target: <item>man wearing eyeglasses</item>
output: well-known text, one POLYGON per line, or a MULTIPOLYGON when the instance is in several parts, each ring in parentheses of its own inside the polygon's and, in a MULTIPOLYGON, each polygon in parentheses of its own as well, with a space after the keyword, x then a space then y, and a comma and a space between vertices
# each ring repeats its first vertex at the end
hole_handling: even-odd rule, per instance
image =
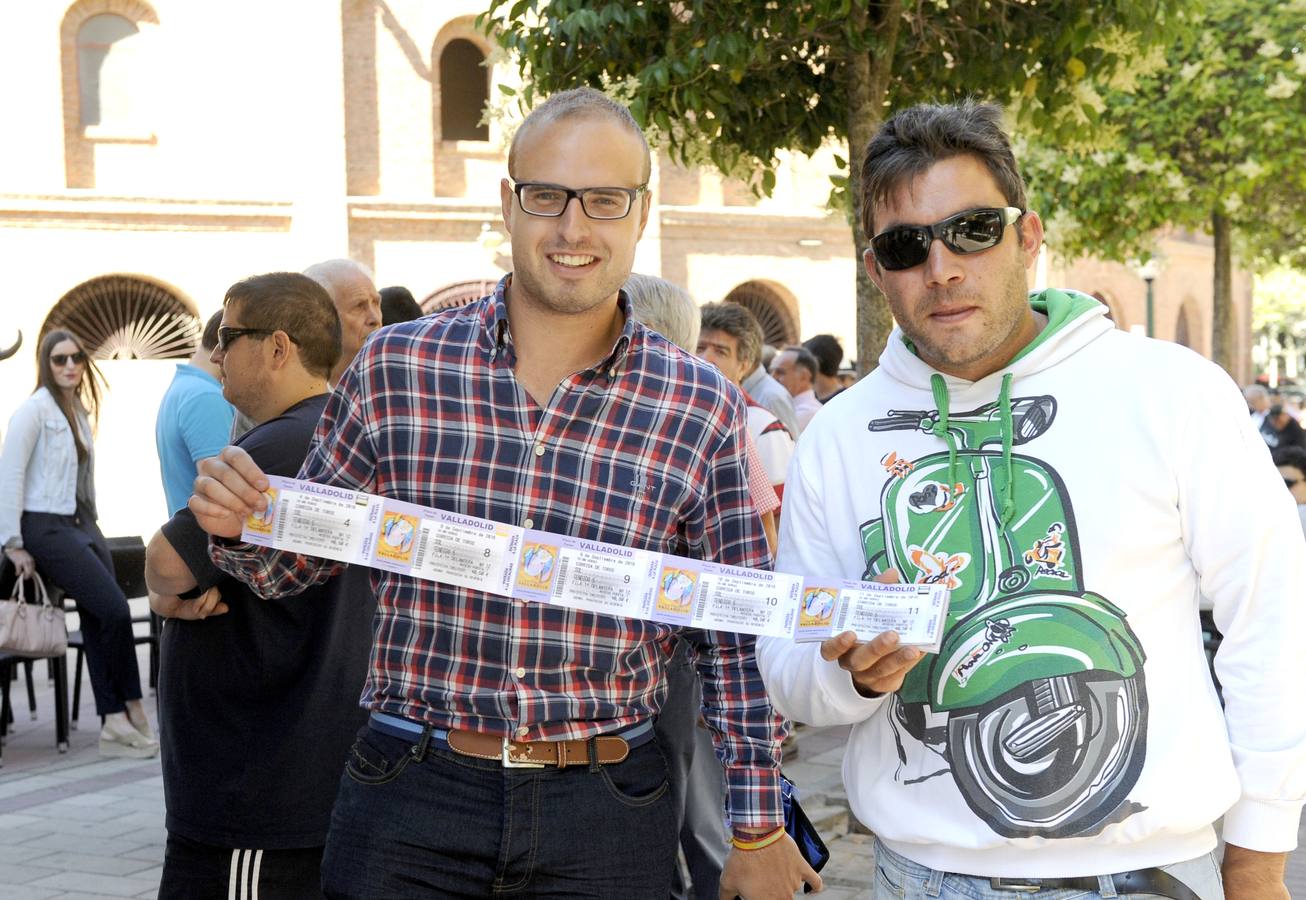
POLYGON ((871 244, 864 263, 898 321, 875 372, 834 399, 809 426, 789 472, 776 568, 801 574, 864 579, 896 569, 903 581, 948 585, 951 600, 941 650, 926 656, 887 631, 862 644, 849 632, 817 645, 763 639, 758 660, 777 710, 816 725, 852 724, 843 771, 854 813, 876 834, 876 897, 1075 897, 1285 898, 1284 855, 1295 846, 1306 781, 1306 655, 1299 650, 1306 614, 1300 597, 1306 542, 1236 387, 1222 370, 1184 348, 1116 330, 1093 297, 1064 290, 1026 291, 1043 237, 995 106, 967 103, 906 109, 886 122, 868 146, 861 172, 861 220, 871 244), (1209 602, 1225 639, 1215 661, 1227 707, 1223 711, 1207 671, 1199 632, 1198 601, 1209 602), (1224 861, 1217 859, 1213 823, 1223 816, 1224 861))
MULTIPOLYGON (((743 398, 714 368, 689 356, 635 320, 621 291, 649 214, 650 150, 628 111, 589 88, 555 95, 529 115, 515 135, 500 195, 515 268, 493 294, 472 305, 381 330, 345 371, 327 407, 301 478, 559 534, 755 567, 770 565, 760 520, 750 501, 744 466, 743 398)), ((534 603, 378 572, 374 657, 363 696, 372 716, 346 761, 323 867, 323 888, 328 897, 513 896, 668 897, 678 837, 664 762, 651 730, 664 694, 663 668, 674 630, 658 624, 534 603)), ((723 756, 735 844, 722 877, 722 897, 781 898, 819 880, 782 829, 778 763, 785 726, 766 700, 750 637, 685 630, 704 683, 704 714, 723 756)), ((336 572, 335 563, 237 544, 245 516, 264 507, 264 476, 240 450, 230 448, 205 465, 190 506, 214 539, 214 559, 267 597, 293 593, 336 572)))
MULTIPOLYGON (((365 717, 356 704, 367 668, 373 605, 368 571, 353 566, 296 597, 264 601, 242 582, 215 568, 209 557, 209 540, 190 510, 183 507, 150 541, 145 565, 153 610, 167 619, 162 634, 159 686, 160 732, 168 838, 159 896, 165 898, 239 896, 320 897, 319 870, 342 760, 365 717)), ((327 379, 341 352, 341 326, 328 293, 309 277, 293 273, 269 273, 240 281, 227 291, 211 360, 221 374, 224 396, 255 423, 238 444, 263 471, 292 476, 301 466, 328 397, 327 379)))

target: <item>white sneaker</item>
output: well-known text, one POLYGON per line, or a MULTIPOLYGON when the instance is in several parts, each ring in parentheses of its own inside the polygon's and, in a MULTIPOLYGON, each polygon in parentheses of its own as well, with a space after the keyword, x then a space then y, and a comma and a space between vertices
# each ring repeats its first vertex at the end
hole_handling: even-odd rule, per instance
POLYGON ((124 727, 106 722, 100 733, 99 750, 101 755, 107 757, 140 758, 151 758, 159 753, 159 746, 157 742, 141 733, 129 723, 124 727))

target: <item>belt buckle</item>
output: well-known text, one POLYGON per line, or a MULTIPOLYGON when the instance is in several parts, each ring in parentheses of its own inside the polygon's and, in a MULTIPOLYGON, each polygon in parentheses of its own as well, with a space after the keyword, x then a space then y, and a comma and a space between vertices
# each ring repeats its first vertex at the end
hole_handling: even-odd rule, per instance
POLYGON ((1043 885, 1039 883, 1017 879, 1011 879, 999 877, 990 878, 990 885, 992 889, 1000 891, 1035 893, 1043 890, 1043 885))
POLYGON ((548 764, 513 758, 514 744, 510 738, 502 737, 501 763, 504 768, 531 769, 541 769, 546 768, 548 764))

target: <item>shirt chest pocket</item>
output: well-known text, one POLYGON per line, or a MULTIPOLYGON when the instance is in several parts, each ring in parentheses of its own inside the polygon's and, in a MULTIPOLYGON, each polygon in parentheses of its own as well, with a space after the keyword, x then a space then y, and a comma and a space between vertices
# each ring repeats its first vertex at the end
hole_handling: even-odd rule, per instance
POLYGON ((53 475, 61 474, 59 470, 73 463, 76 451, 71 429, 65 420, 50 418, 43 422, 37 449, 39 457, 35 462, 53 475))

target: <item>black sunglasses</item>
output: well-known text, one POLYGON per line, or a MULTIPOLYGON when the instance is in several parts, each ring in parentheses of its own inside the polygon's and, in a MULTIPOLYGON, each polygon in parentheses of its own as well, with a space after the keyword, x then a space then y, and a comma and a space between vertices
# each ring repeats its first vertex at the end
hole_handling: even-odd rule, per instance
POLYGON ((218 348, 225 353, 235 341, 241 337, 249 335, 267 336, 274 334, 276 330, 255 328, 244 328, 229 326, 221 326, 218 330, 218 348))
POLYGON ((1001 242, 1006 226, 1015 222, 1025 213, 1016 207, 969 209, 932 225, 914 226, 898 226, 885 230, 872 238, 870 244, 877 262, 884 270, 899 271, 915 267, 925 262, 934 239, 940 240, 953 253, 963 255, 975 253, 991 248, 1001 242))
POLYGON ((85 364, 87 360, 87 354, 83 351, 78 351, 71 354, 52 354, 50 358, 53 367, 60 368, 64 366, 70 361, 76 364, 85 364))

